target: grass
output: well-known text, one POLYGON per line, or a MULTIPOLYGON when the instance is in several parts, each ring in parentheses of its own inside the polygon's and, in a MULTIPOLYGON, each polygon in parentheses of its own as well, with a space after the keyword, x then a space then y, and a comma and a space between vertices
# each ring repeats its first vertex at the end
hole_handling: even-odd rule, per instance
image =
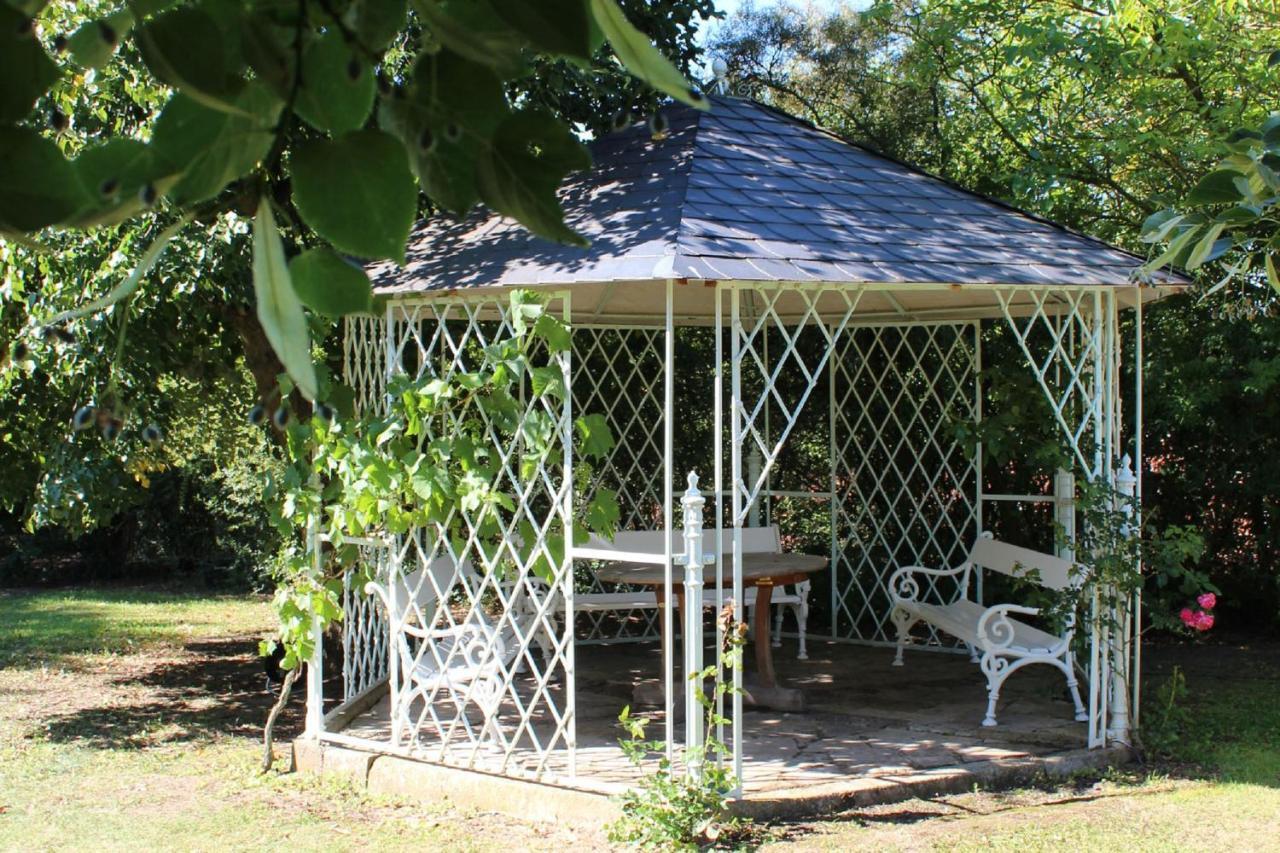
MULTIPOLYGON (((148 590, 108 589, 42 593, 0 593, 0 849, 209 850, 416 848, 459 850, 603 848, 603 834, 588 828, 538 825, 401 799, 374 797, 334 779, 279 772, 257 775, 259 730, 269 702, 252 648, 271 618, 262 598, 195 596, 148 590)), ((1176 662, 1188 689, 1159 695, 1152 689, 1147 717, 1162 751, 1157 765, 1018 791, 972 793, 856 810, 821 820, 772 827, 767 848, 830 850, 1175 850, 1215 848, 1280 851, 1280 647, 1254 649, 1190 647, 1155 656, 1153 683, 1172 678, 1176 662)), ((300 723, 301 702, 295 702, 281 724, 288 738, 300 723)))

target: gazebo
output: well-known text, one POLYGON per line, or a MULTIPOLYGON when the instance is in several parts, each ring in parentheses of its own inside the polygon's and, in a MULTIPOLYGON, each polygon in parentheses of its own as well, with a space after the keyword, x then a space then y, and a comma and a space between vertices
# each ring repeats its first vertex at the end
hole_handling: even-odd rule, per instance
MULTIPOLYGON (((704 652, 700 607, 678 632, 674 602, 684 582, 681 494, 690 470, 700 475, 708 527, 725 531, 707 540, 707 558, 723 568, 705 600, 743 602, 744 535, 763 526, 780 530, 780 548, 825 556, 827 566, 799 591, 816 613, 804 627, 811 659, 793 665, 790 644, 802 626, 785 632, 781 671, 817 692, 842 679, 843 694, 822 694, 818 735, 800 705, 769 715, 736 693, 725 704, 724 738, 746 801, 804 777, 823 761, 774 754, 776 732, 862 743, 907 756, 923 742, 989 754, 1003 743, 1034 743, 1044 727, 1082 750, 1126 743, 1138 702, 1138 609, 1094 623, 1078 662, 1088 721, 1075 723, 1058 683, 1027 695, 1021 722, 984 731, 948 728, 949 712, 930 718, 901 697, 942 691, 920 706, 947 707, 949 684, 983 685, 963 646, 930 627, 915 635, 910 666, 888 672, 896 640, 890 579, 901 566, 951 567, 962 562, 997 502, 1027 508, 1018 545, 1054 549, 1053 523, 1071 525, 1076 478, 1116 482, 1130 463, 1142 492, 1142 304, 1184 285, 1174 276, 1143 283, 1133 276, 1142 259, 893 161, 756 102, 717 94, 709 111, 666 107, 664 133, 642 122, 593 142, 593 169, 570 177, 561 194, 569 225, 592 240, 587 250, 550 243, 483 209, 460 221, 436 215, 413 232, 406 266, 370 269, 386 312, 346 321, 344 365, 361 407, 381 407, 389 376, 443 375, 473 367, 485 344, 512 334, 508 290, 536 288, 572 327, 573 351, 552 356, 572 390, 570 403, 551 411, 562 446, 521 491, 517 515, 542 537, 551 525, 574 528, 572 421, 581 412, 606 416, 617 444, 586 485, 618 492, 624 530, 659 532, 649 559, 663 578, 651 605, 636 587, 610 585, 594 572, 609 555, 600 543, 560 553, 551 584, 534 583, 527 565, 499 584, 479 555, 428 530, 360 546, 391 603, 349 585, 344 601, 341 688, 326 695, 317 659, 309 685, 307 742, 360 755, 369 780, 382 759, 472 771, 596 793, 615 791, 630 778, 608 725, 633 695, 607 686, 646 680, 658 699, 652 711, 673 756, 702 735, 682 720, 681 682, 704 652), (967 444, 955 426, 984 418, 984 338, 991 333, 1041 394, 1072 465, 1043 472, 1041 492, 1012 494, 995 489, 980 445, 967 444), (482 608, 507 642, 485 688, 470 680, 425 682, 420 663, 454 655, 430 629, 482 608), (867 708, 842 718, 837 703, 892 677, 904 712, 899 741, 858 730, 867 708), (1132 365, 1122 370, 1124 334, 1131 334, 1132 365), (430 602, 406 619, 406 601, 430 602)), ((950 601, 963 591, 941 582, 931 591, 950 601)), ((831 771, 857 781, 856 761, 831 771)), ((929 769, 906 761, 901 776, 929 769)), ((962 708, 975 726, 983 708, 962 708)))

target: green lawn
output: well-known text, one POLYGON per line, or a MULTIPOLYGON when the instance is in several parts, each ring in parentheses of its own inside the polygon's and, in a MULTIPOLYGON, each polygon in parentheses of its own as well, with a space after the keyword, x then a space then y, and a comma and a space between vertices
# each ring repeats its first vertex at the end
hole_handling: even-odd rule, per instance
MULTIPOLYGON (((337 781, 287 773, 256 774, 258 729, 269 704, 252 646, 271 618, 262 598, 207 597, 119 589, 0 595, 0 849, 108 849, 257 850, 287 846, 296 849, 600 849, 603 835, 588 828, 552 827, 363 794, 337 781)), ((766 847, 825 850, 1141 850, 1280 849, 1280 648, 1203 648, 1177 651, 1191 692, 1161 716, 1166 753, 1160 766, 1039 789, 946 797, 853 811, 822 821, 772 827, 766 847)), ((285 737, 300 723, 300 701, 282 722, 285 737)))

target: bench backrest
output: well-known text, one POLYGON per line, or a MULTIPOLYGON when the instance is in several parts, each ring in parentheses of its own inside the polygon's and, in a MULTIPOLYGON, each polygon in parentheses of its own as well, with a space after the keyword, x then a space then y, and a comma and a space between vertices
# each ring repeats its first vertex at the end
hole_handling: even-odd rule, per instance
POLYGON ((1041 586, 1057 591, 1076 586, 1080 580, 1073 576, 1073 564, 1065 559, 993 539, 982 535, 975 544, 970 556, 970 563, 986 569, 1010 576, 1037 581, 1041 586))
MULTIPOLYGON (((665 555, 663 530, 625 530, 618 531, 612 542, 593 534, 585 547, 581 549, 589 559, 614 560, 622 562, 654 563, 661 564, 665 555)), ((776 525, 761 527, 742 527, 742 543, 743 553, 776 553, 781 551, 780 531, 776 525)), ((706 555, 716 554, 717 530, 703 529, 703 548, 706 555)), ((734 533, 732 528, 718 530, 725 554, 731 552, 734 533)), ((673 532, 673 554, 679 555, 685 549, 682 531, 678 529, 673 532)))

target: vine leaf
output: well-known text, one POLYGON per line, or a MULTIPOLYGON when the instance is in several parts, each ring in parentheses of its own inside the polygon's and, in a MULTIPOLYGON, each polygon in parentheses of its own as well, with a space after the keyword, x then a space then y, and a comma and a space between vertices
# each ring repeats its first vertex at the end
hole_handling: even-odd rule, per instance
POLYGON ((347 134, 338 139, 313 142, 297 149, 290 163, 294 202, 305 222, 341 252, 363 258, 393 258, 403 264, 406 243, 417 209, 417 190, 404 147, 387 133, 376 130, 365 130, 347 134))
POLYGON ((316 247, 305 252, 289 261, 289 270, 294 290, 303 304, 314 311, 332 317, 372 312, 372 294, 370 282, 363 269, 345 260, 328 247, 316 247))
POLYGON ((595 20, 627 70, 654 88, 698 109, 709 109, 709 101, 697 92, 669 60, 655 47, 647 36, 630 23, 615 0, 590 0, 591 10, 595 20))
POLYGON ((311 339, 303 307, 293 288, 281 241, 269 201, 265 197, 260 202, 253 226, 252 266, 258 318, 271 345, 298 389, 310 400, 315 400, 318 392, 318 381, 311 355, 311 339))

